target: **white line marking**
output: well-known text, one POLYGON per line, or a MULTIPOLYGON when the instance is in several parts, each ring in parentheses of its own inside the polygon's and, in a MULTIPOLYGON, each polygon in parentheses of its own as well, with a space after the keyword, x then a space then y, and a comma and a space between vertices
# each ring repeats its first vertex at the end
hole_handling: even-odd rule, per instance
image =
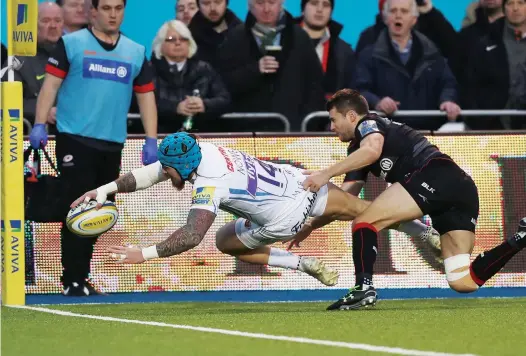
POLYGON ((418 356, 477 356, 472 354, 457 354, 415 350, 399 348, 369 345, 370 344, 363 344, 313 339, 297 337, 293 337, 255 333, 204 327, 198 327, 194 326, 135 320, 75 313, 71 312, 38 307, 24 306, 7 306, 13 308, 37 311, 57 315, 82 318, 124 323, 163 327, 221 334, 226 335, 246 337, 260 339, 276 340, 308 344, 337 347, 375 352, 380 352, 399 355, 418 356))

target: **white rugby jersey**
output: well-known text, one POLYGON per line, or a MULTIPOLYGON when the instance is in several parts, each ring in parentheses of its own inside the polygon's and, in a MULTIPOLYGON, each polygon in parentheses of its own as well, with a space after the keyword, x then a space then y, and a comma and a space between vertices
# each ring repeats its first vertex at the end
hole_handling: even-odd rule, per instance
POLYGON ((298 205, 295 198, 305 193, 302 184, 305 178, 300 170, 289 165, 281 165, 259 160, 252 156, 240 151, 215 145, 210 143, 200 143, 202 154, 202 160, 197 170, 197 177, 193 185, 191 209, 205 209, 217 214, 218 208, 254 222, 262 226, 272 222, 278 221, 298 205))

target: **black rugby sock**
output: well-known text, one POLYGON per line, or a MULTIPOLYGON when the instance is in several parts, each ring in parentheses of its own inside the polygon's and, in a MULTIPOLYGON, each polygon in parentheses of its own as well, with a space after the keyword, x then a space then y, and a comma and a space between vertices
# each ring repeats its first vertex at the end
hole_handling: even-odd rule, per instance
POLYGON ((477 256, 475 260, 471 264, 470 269, 470 273, 473 280, 477 285, 481 286, 488 280, 501 270, 508 261, 518 252, 522 249, 516 246, 505 240, 503 243, 490 250, 484 252, 477 256))
POLYGON ((377 237, 377 230, 372 225, 365 223, 360 223, 353 227, 353 244, 352 248, 353 254, 353 260, 355 267, 356 285, 361 287, 363 289, 364 286, 372 285, 373 266, 376 260, 378 246, 377 237))

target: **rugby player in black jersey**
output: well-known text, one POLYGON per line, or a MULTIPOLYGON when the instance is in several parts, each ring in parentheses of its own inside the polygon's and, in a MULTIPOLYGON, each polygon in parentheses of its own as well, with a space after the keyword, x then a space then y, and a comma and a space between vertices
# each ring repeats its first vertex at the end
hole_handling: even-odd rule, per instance
MULTIPOLYGON (((474 292, 501 269, 517 252, 526 247, 526 217, 520 221, 517 233, 507 238, 502 244, 482 253, 471 263, 470 256, 474 246, 475 231, 479 210, 479 201, 477 188, 473 180, 451 158, 429 142, 423 135, 407 126, 368 112, 368 102, 356 90, 344 89, 336 93, 328 102, 327 107, 331 120, 331 128, 343 142, 353 142, 358 148, 345 159, 321 171, 311 172, 303 184, 305 189, 316 191, 332 178, 349 172, 366 170, 392 184, 370 204, 368 208, 353 221, 353 257, 357 279, 356 286, 340 299, 328 307, 328 310, 343 309, 353 309, 376 304, 377 294, 372 284, 373 266, 376 260, 378 231, 404 221, 409 221, 427 215, 431 217, 434 228, 441 234, 441 247, 447 281, 452 289, 461 293, 474 292)), ((314 219, 310 224, 309 229, 318 229, 329 222, 325 219, 314 219)), ((299 240, 307 237, 300 234, 299 240)))

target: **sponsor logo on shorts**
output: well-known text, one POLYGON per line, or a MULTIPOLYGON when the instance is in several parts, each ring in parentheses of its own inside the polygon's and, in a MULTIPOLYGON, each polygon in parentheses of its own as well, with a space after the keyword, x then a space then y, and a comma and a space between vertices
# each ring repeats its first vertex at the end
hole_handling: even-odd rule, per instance
POLYGON ((477 222, 477 220, 473 218, 471 218, 471 223, 476 226, 477 222))
POLYGON ((119 61, 86 57, 83 62, 83 78, 99 79, 118 82, 126 84, 130 83, 131 79, 131 64, 119 61))
POLYGON ((424 203, 429 203, 427 197, 424 196, 420 194, 418 194, 422 199, 424 203))
POLYGON ((425 188, 425 189, 431 193, 435 193, 435 189, 429 186, 429 184, 425 182, 423 182, 421 186, 425 188))
POLYGON ((215 191, 215 187, 201 187, 194 189, 192 193, 192 205, 213 205, 213 199, 215 191))
POLYGON ((375 120, 366 120, 361 123, 358 127, 358 131, 359 131, 362 137, 363 137, 371 133, 378 132, 380 131, 375 120))
POLYGON ((308 203, 303 212, 303 218, 295 224, 293 226, 290 231, 294 233, 295 234, 297 234, 301 229, 310 215, 310 213, 313 207, 317 197, 318 192, 314 193, 313 193, 311 197, 307 197, 308 203))

